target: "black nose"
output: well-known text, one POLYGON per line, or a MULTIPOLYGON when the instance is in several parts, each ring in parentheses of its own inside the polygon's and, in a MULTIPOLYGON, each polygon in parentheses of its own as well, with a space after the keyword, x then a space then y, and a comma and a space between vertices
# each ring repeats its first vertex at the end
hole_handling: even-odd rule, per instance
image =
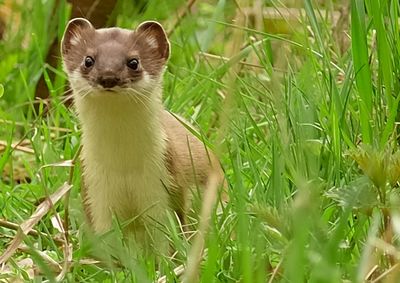
POLYGON ((98 79, 98 84, 105 88, 112 88, 119 84, 120 79, 116 77, 112 76, 103 76, 98 79))

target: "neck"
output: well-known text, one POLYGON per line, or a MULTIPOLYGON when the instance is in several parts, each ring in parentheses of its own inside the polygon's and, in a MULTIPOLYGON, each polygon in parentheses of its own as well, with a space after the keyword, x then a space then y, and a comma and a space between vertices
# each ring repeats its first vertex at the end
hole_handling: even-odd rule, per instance
POLYGON ((160 120, 163 109, 160 99, 160 93, 153 93, 145 98, 137 96, 133 99, 126 95, 119 93, 111 93, 107 94, 97 93, 93 93, 85 98, 79 97, 75 98, 76 109, 81 122, 82 128, 83 159, 85 166, 95 166, 108 170, 121 172, 130 171, 143 171, 148 166, 155 163, 159 166, 162 164, 163 155, 165 151, 165 134, 160 120))

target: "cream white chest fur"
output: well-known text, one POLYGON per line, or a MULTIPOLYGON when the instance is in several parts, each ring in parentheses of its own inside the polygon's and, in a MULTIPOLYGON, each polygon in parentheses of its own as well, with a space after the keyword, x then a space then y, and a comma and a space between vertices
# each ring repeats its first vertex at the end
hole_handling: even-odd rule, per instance
POLYGON ((75 103, 82 125, 82 155, 84 170, 84 180, 87 192, 87 204, 90 208, 90 215, 94 229, 98 232, 105 232, 111 227, 112 212, 122 220, 128 220, 140 215, 149 225, 152 220, 165 217, 169 198, 165 186, 168 186, 169 179, 165 164, 166 137, 160 119, 163 110, 157 94, 151 95, 152 99, 140 102, 128 98, 117 93, 93 93, 83 98, 79 96, 75 97, 75 103))

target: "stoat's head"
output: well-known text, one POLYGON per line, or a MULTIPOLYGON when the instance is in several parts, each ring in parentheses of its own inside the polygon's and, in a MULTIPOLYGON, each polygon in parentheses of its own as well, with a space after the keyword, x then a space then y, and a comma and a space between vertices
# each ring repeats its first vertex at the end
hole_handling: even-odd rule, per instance
POLYGON ((152 21, 145 22, 139 25, 136 30, 131 30, 116 28, 95 29, 87 19, 77 18, 70 21, 67 26, 62 40, 61 49, 65 69, 68 75, 71 86, 76 94, 82 96, 99 93, 107 94, 120 93, 135 93, 144 94, 151 93, 154 88, 160 85, 163 71, 170 54, 170 45, 163 27, 159 23, 152 21))

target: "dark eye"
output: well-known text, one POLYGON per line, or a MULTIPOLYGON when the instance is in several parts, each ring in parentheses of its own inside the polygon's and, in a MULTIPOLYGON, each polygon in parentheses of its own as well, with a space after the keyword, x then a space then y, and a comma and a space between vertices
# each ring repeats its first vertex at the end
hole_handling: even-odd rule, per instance
POLYGON ((95 62, 93 58, 91 56, 87 56, 85 59, 84 63, 86 68, 89 68, 93 66, 95 62))
POLYGON ((135 59, 131 59, 127 62, 127 66, 133 70, 137 70, 139 65, 139 63, 138 59, 137 59, 133 58, 135 59))

